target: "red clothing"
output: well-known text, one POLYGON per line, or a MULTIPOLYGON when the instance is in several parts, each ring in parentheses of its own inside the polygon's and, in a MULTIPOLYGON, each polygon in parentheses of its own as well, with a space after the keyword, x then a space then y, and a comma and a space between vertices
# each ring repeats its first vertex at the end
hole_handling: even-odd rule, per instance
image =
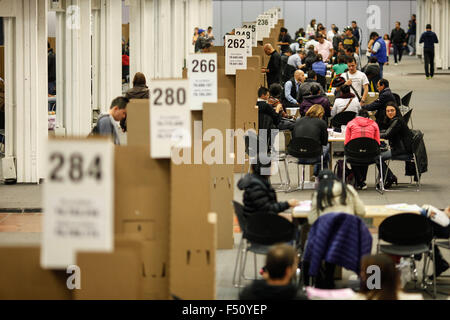
POLYGON ((122 55, 122 65, 125 66, 129 66, 130 64, 129 60, 129 56, 127 55, 122 55))
POLYGON ((380 133, 378 125, 376 122, 370 119, 358 116, 348 123, 347 125, 344 144, 346 145, 349 141, 358 138, 365 137, 369 138, 374 139, 380 144, 380 133))

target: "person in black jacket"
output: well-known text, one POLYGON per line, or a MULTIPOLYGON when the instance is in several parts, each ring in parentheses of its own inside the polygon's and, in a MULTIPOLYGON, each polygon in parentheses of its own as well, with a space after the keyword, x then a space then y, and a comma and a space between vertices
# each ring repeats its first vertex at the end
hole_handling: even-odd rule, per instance
POLYGON ((273 48, 271 44, 265 44, 264 47, 264 51, 266 55, 270 56, 270 60, 269 60, 267 68, 263 68, 261 72, 267 73, 267 81, 269 88, 271 84, 276 83, 280 83, 281 71, 281 57, 279 53, 273 48))
MULTIPOLYGON (((294 127, 292 139, 300 137, 306 137, 311 138, 315 140, 320 143, 323 147, 324 165, 324 169, 328 168, 329 153, 328 138, 327 123, 323 119, 325 112, 323 107, 319 104, 315 104, 310 107, 306 113, 305 117, 303 117, 297 120, 294 127)), ((314 168, 314 176, 318 176, 320 169, 320 164, 316 164, 314 168)))
POLYGON ((293 284, 291 280, 296 271, 297 261, 295 248, 286 244, 280 244, 271 247, 267 255, 265 271, 263 280, 256 280, 250 285, 244 288, 239 296, 240 300, 306 300, 306 295, 302 294, 298 287, 293 284))
POLYGON ((399 62, 401 62, 403 50, 406 45, 406 35, 405 31, 401 28, 400 27, 400 22, 396 20, 395 24, 395 28, 391 31, 391 36, 390 36, 394 49, 394 55, 395 65, 397 65, 397 61, 399 62), (398 56, 398 60, 397 60, 397 56, 398 56))
POLYGON ((379 93, 379 97, 375 101, 370 104, 362 106, 362 108, 368 111, 377 111, 376 116, 376 121, 380 128, 383 129, 383 125, 385 125, 385 113, 387 102, 392 101, 396 101, 389 87, 389 81, 386 79, 380 79, 377 83, 377 89, 379 93))
POLYGON ((258 110, 258 127, 260 130, 263 129, 269 130, 277 127, 281 120, 281 112, 283 109, 281 102, 274 108, 267 102, 270 96, 269 90, 263 86, 258 89, 258 98, 257 102, 258 110))
MULTIPOLYGON (((386 105, 386 115, 384 123, 384 127, 388 129, 380 131, 380 138, 389 140, 390 150, 381 153, 383 164, 383 175, 386 174, 387 167, 384 161, 392 158, 401 159, 404 157, 406 160, 412 152, 412 133, 403 119, 399 109, 394 101, 389 101, 386 105)), ((385 188, 390 188, 393 183, 397 184, 397 178, 389 169, 386 180, 385 188)))
POLYGON ((252 165, 252 173, 248 174, 243 178, 239 180, 237 185, 240 190, 244 190, 243 200, 244 208, 244 215, 247 217, 251 215, 260 213, 273 214, 278 214, 290 208, 292 208, 298 205, 298 200, 292 199, 288 201, 278 202, 275 190, 272 187, 269 180, 271 163, 263 164, 258 160, 258 163, 252 165))

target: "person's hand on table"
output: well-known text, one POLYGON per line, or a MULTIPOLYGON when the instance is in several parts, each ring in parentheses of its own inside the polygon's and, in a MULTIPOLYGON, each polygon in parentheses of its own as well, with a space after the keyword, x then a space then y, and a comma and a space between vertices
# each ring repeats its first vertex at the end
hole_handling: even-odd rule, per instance
POLYGON ((295 199, 292 199, 288 200, 288 203, 291 208, 295 207, 299 205, 299 201, 295 199))

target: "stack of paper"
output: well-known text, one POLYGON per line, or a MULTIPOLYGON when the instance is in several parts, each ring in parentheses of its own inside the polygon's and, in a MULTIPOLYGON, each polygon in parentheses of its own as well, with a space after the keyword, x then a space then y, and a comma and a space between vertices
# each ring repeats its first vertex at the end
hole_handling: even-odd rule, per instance
POLYGON ((294 213, 298 213, 309 212, 311 211, 311 205, 312 201, 310 200, 304 200, 306 201, 301 201, 298 206, 294 207, 294 213))

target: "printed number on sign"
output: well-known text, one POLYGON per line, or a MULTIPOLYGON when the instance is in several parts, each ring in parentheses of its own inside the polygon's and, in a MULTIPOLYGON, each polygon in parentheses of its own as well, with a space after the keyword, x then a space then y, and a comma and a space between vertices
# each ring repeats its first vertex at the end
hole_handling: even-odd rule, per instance
POLYGON ((203 60, 192 60, 193 66, 192 72, 204 72, 208 71, 212 73, 213 72, 214 72, 216 67, 214 61, 215 60, 209 60, 209 63, 208 61, 203 59, 203 60))
POLYGON ((237 39, 231 40, 233 39, 228 39, 228 48, 244 48, 245 40, 243 39, 237 39))
POLYGON ((243 28, 251 28, 252 32, 256 32, 256 25, 252 24, 254 25, 243 25, 243 28))
POLYGON ((50 164, 52 168, 50 175, 50 180, 53 182, 64 182, 65 177, 64 176, 63 169, 67 163, 68 167, 68 179, 73 182, 80 182, 85 176, 90 177, 98 181, 102 180, 101 160, 100 156, 95 156, 89 165, 86 172, 84 166, 84 162, 83 155, 79 153, 73 153, 68 157, 67 161, 62 153, 55 152, 50 155, 50 164))
POLYGON ((175 102, 179 105, 184 105, 186 101, 186 93, 184 88, 178 88, 175 92, 175 90, 171 88, 167 88, 163 93, 163 90, 159 88, 154 88, 153 93, 155 96, 154 105, 163 105, 162 101, 165 101, 165 104, 170 106, 174 104, 175 102))
POLYGON ((236 35, 245 35, 247 40, 251 39, 251 32, 249 31, 244 31, 240 32, 238 31, 237 30, 236 35))
POLYGON ((269 24, 267 19, 258 19, 258 25, 267 25, 269 24))

